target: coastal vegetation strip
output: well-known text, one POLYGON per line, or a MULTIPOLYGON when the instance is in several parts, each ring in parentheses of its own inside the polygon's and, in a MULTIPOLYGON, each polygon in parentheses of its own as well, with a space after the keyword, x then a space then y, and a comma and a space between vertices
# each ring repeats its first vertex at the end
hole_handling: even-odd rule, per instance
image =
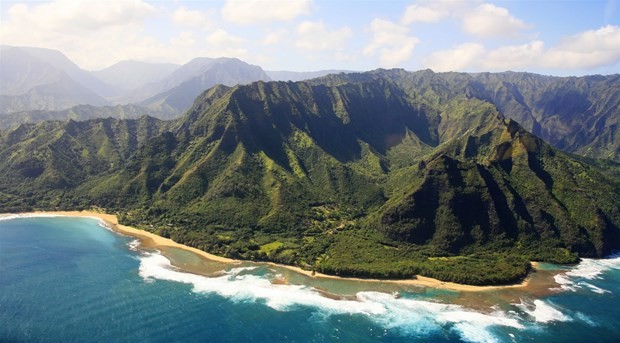
MULTIPOLYGON (((171 247, 188 251, 208 260, 225 263, 239 263, 244 261, 219 256, 185 245, 147 231, 120 224, 116 215, 99 212, 89 211, 37 211, 39 212, 12 214, 0 214, 0 218, 4 217, 19 218, 26 218, 30 216, 47 217, 45 216, 80 217, 97 219, 103 221, 107 227, 118 233, 136 238, 143 242, 146 246, 154 248, 171 247)), ((493 286, 476 286, 443 281, 432 278, 416 275, 410 279, 402 280, 377 279, 359 278, 347 278, 333 275, 329 275, 309 270, 294 266, 270 263, 313 278, 341 279, 352 280, 363 282, 371 282, 394 283, 405 285, 417 286, 458 291, 464 291, 473 292, 491 290, 506 288, 520 288, 528 286, 529 282, 529 278, 525 278, 521 282, 509 285, 493 286)), ((535 261, 531 265, 536 266, 535 261)))

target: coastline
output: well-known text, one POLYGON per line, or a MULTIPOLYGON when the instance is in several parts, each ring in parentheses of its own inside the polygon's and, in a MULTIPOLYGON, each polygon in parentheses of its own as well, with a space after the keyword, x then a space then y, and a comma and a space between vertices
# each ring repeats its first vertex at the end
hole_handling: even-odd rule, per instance
MULTIPOLYGON (((415 279, 366 279, 350 277, 342 277, 333 275, 323 274, 315 271, 314 276, 311 271, 304 270, 298 267, 278 264, 270 262, 268 264, 285 268, 300 274, 303 274, 309 277, 326 279, 349 280, 363 282, 386 283, 397 284, 411 286, 427 287, 431 288, 456 291, 475 292, 515 288, 524 288, 528 286, 531 278, 531 276, 526 277, 522 282, 517 284, 480 286, 461 284, 443 281, 436 279, 419 275, 417 275, 415 279)), ((536 262, 531 262, 533 269, 536 269, 536 262)))
MULTIPOLYGON (((136 238, 146 245, 154 248, 169 247, 176 248, 191 252, 209 260, 224 263, 240 263, 249 261, 237 260, 211 254, 196 248, 190 247, 149 232, 120 224, 116 215, 89 211, 34 211, 36 212, 18 213, 12 213, 0 214, 0 218, 13 216, 20 217, 36 216, 63 217, 84 217, 102 220, 112 230, 118 233, 136 238)), ((298 267, 268 262, 268 265, 276 266, 287 269, 311 278, 323 279, 350 280, 362 282, 388 283, 412 286, 426 287, 446 290, 472 292, 486 291, 511 288, 524 288, 528 286, 532 275, 526 277, 521 283, 509 285, 476 286, 446 282, 440 280, 422 276, 418 276, 414 279, 397 280, 367 279, 335 276, 304 270, 298 267)), ((531 262, 534 270, 538 267, 536 262, 531 262)))

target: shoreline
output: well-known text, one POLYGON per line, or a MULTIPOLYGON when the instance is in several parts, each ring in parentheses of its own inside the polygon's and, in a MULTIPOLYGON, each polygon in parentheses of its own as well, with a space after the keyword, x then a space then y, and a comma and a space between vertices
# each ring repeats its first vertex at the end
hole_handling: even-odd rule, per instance
MULTIPOLYGON (((156 248, 161 247, 169 247, 176 248, 188 251, 208 260, 224 263, 231 263, 254 262, 250 261, 232 259, 211 254, 196 248, 191 247, 160 236, 150 232, 119 224, 118 219, 116 215, 90 211, 37 211, 33 212, 0 214, 0 219, 3 217, 34 217, 38 216, 45 217, 81 217, 98 219, 104 222, 112 231, 139 239, 141 242, 150 247, 156 248)), ((343 277, 304 270, 299 267, 274 263, 272 262, 266 262, 266 264, 287 269, 311 278, 322 279, 344 280, 375 283, 385 283, 424 287, 456 291, 474 292, 515 288, 524 288, 528 286, 532 275, 527 276, 521 283, 508 285, 475 286, 442 281, 437 279, 422 276, 418 276, 414 279, 395 280, 385 279, 367 279, 348 277, 343 277)), ((537 262, 531 262, 533 270, 537 270, 537 262)))

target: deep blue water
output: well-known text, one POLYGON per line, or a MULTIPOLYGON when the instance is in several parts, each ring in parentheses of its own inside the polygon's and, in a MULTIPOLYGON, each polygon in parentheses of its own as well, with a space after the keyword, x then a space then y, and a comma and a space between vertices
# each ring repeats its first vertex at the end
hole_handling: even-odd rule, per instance
MULTIPOLYGON (((365 291, 363 282, 355 285, 333 281, 330 287, 344 294, 349 288, 351 297, 338 300, 324 296, 310 285, 275 284, 271 281, 279 278, 278 271, 264 265, 247 264, 227 266, 219 276, 206 277, 184 272, 171 266, 169 260, 158 252, 136 250, 134 239, 118 235, 102 227, 96 219, 55 217, 0 220, 0 342, 206 342, 270 342, 279 341, 302 342, 388 342, 411 341, 454 342, 462 341, 533 342, 619 342, 620 336, 620 257, 603 260, 585 260, 580 265, 557 275, 553 287, 562 289, 536 299, 525 293, 518 300, 476 310, 460 305, 445 303, 451 296, 456 300, 460 294, 441 291, 401 291, 398 299, 388 292, 379 292, 376 285, 365 291)), ((492 298, 498 294, 481 293, 475 296, 492 298)), ((551 264, 543 268, 557 268, 551 264)))

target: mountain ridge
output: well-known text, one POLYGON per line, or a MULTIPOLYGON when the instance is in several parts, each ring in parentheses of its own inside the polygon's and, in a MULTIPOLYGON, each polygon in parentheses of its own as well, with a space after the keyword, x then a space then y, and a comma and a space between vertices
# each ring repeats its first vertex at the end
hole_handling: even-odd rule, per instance
MULTIPOLYGON (((620 161, 620 142, 616 139, 620 125, 618 111, 620 104, 620 75, 569 77, 558 77, 516 72, 492 73, 435 73, 431 70, 408 72, 401 70, 377 70, 366 74, 351 72, 321 76, 311 83, 358 82, 379 77, 391 78, 410 94, 434 106, 451 99, 465 89, 468 95, 494 103, 504 115, 519 122, 526 128, 562 150, 588 157, 620 161)), ((45 49, 2 46, 2 54, 10 50, 21 51, 36 60, 32 55, 53 56, 50 60, 54 64, 40 63, 38 72, 21 72, 15 82, 3 82, 0 103, 0 112, 20 112, 0 121, 9 125, 39 118, 67 119, 71 107, 81 104, 108 106, 112 103, 132 103, 149 109, 148 113, 163 119, 172 118, 181 115, 201 92, 220 82, 229 86, 236 84, 270 79, 266 72, 236 59, 197 58, 178 68, 161 83, 153 83, 130 96, 103 98, 84 86, 94 77, 81 69, 59 52, 45 49), (237 64, 220 70, 206 71, 221 63, 237 64), (83 82, 78 82, 70 76, 79 74, 83 82), (61 72, 61 67, 68 70, 69 74, 61 72), (24 87, 33 82, 36 87, 24 87), (48 110, 44 113, 29 110, 48 110), (19 115, 25 119, 16 119, 19 115)), ((102 109, 89 111, 87 116, 98 113, 104 116, 109 115, 123 117, 123 111, 112 111, 102 109)), ((294 79, 322 75, 330 70, 306 73, 293 73, 294 79)), ((2 68, 3 80, 11 80, 8 67, 7 58, 3 58, 2 68)), ((29 58, 18 58, 19 63, 29 58)), ((81 116, 71 115, 75 120, 81 116)))

